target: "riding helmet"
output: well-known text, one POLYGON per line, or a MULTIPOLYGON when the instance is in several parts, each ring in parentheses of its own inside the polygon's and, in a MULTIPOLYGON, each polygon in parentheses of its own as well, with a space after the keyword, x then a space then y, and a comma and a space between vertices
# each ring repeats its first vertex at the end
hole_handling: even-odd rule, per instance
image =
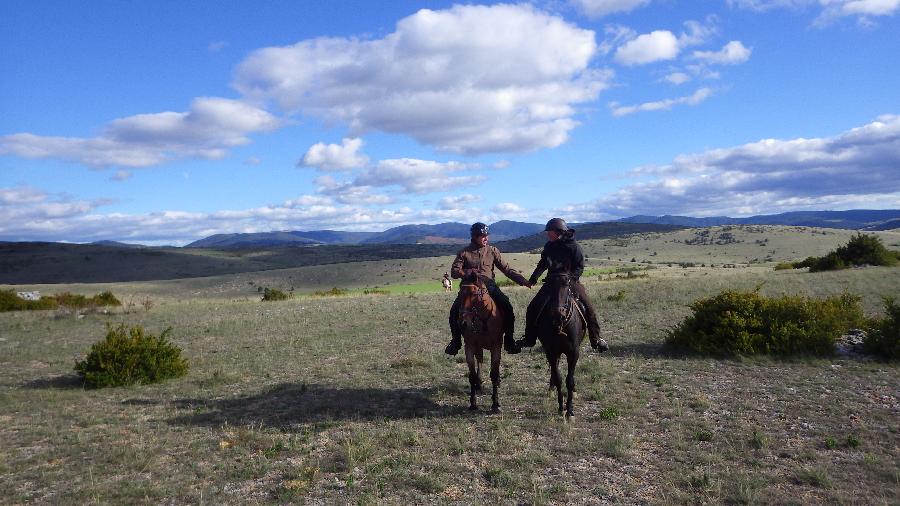
POLYGON ((473 237, 489 235, 488 227, 485 223, 477 222, 470 227, 470 232, 473 237))
POLYGON ((560 218, 553 218, 547 222, 545 227, 545 231, 565 232, 569 230, 568 226, 564 220, 560 218))

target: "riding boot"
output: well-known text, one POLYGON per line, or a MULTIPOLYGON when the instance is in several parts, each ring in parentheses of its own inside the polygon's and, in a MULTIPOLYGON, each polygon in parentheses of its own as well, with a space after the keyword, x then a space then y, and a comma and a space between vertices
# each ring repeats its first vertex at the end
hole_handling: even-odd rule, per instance
POLYGON ((491 297, 494 299, 495 303, 499 305, 505 315, 504 322, 504 350, 510 354, 515 354, 520 353, 521 349, 514 340, 514 329, 515 317, 512 305, 508 298, 495 284, 489 288, 491 297))
POLYGON ((575 282, 570 285, 577 294, 580 304, 583 309, 590 341, 592 348, 601 353, 607 351, 609 347, 605 340, 600 337, 600 328, 597 316, 584 287, 581 283, 575 282))
POLYGON ((609 347, 605 340, 600 337, 600 328, 596 313, 589 301, 582 300, 581 305, 584 310, 584 315, 587 323, 589 338, 592 348, 601 353, 607 351, 609 347))
POLYGON ((526 311, 525 333, 522 339, 517 342, 520 347, 532 347, 536 345, 537 340, 536 323, 535 321, 545 302, 545 289, 543 285, 539 291, 529 304, 526 311))
POLYGON ((456 356, 462 345, 461 332, 458 327, 458 312, 459 302, 457 299, 451 308, 449 319, 449 324, 451 332, 452 338, 450 342, 445 349, 445 353, 452 356, 456 356))

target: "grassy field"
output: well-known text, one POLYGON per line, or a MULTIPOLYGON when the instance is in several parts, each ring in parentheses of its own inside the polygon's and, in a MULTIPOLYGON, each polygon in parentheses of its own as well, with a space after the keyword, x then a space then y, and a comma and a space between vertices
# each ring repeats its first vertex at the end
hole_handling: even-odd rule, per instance
MULTIPOLYGON (((584 279, 612 351, 598 357, 585 345, 577 376, 576 417, 567 422, 556 414, 555 400, 547 394, 547 366, 539 349, 503 358, 500 414, 489 414, 489 394, 481 398, 482 411, 469 413, 465 363, 442 353, 447 340, 446 315, 454 295, 440 292, 438 277, 449 268, 450 257, 320 266, 163 282, 16 287, 93 294, 106 289, 155 304, 78 317, 46 312, 0 313, 0 493, 4 503, 396 503, 447 503, 806 504, 898 504, 900 498, 900 366, 856 357, 724 360, 667 354, 662 347, 664 332, 688 314, 688 303, 726 289, 760 289, 764 295, 857 293, 869 315, 881 313, 881 295, 900 296, 900 268, 869 268, 823 273, 772 270, 772 262, 824 253, 845 241, 844 233, 797 235, 774 229, 765 248, 750 241, 685 245, 698 231, 621 239, 628 244, 588 241, 592 271, 584 279), (192 366, 186 377, 156 385, 85 391, 71 370, 109 325, 122 322, 158 333, 169 326, 192 366), (314 297, 309 292, 335 287, 357 290, 375 286, 412 287, 407 293, 314 297), (641 251, 655 252, 645 276, 617 278, 613 269, 633 266, 641 251), (289 289, 294 283, 296 298, 282 302, 259 302, 256 286, 289 289), (697 262, 697 267, 668 266, 667 262, 697 262), (599 255, 604 248, 616 248, 617 254, 599 255)), ((521 287, 504 288, 520 315, 534 292, 521 287)), ((537 256, 511 255, 510 262, 529 275, 537 256)), ((884 241, 896 249, 898 235, 887 234, 884 241)))

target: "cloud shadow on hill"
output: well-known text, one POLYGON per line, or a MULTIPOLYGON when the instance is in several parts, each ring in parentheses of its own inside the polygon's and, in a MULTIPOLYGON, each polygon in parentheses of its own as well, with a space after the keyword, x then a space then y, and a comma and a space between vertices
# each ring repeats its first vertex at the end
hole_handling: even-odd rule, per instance
POLYGON ((297 424, 320 423, 353 420, 383 420, 449 416, 460 414, 462 410, 440 405, 432 401, 433 389, 415 388, 382 389, 376 388, 344 388, 315 385, 286 383, 274 386, 258 394, 225 399, 190 399, 175 401, 176 406, 183 409, 193 409, 194 413, 180 416, 170 420, 172 424, 216 427, 226 423, 231 425, 260 424, 270 427, 288 428, 297 424))

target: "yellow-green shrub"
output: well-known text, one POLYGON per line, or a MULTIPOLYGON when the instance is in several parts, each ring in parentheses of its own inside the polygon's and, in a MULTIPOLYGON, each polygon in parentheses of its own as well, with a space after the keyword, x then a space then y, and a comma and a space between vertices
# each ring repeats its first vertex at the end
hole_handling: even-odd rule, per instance
POLYGON ((872 321, 869 326, 866 338, 864 342, 864 349, 869 353, 874 354, 886 359, 893 360, 900 359, 900 305, 896 304, 893 298, 889 297, 883 298, 886 315, 885 319, 877 319, 872 321))
POLYGON ((100 387, 155 383, 167 379, 183 376, 188 370, 187 360, 181 357, 181 349, 169 342, 166 338, 171 331, 171 327, 163 331, 158 337, 145 332, 141 325, 128 328, 124 323, 117 327, 107 326, 107 333, 105 339, 94 344, 86 358, 76 363, 75 370, 90 387, 100 387))
POLYGON ((766 298, 754 292, 725 291, 713 297, 697 300, 690 306, 694 313, 667 333, 666 344, 676 348, 703 354, 726 355, 776 354, 783 355, 806 353, 820 355, 833 354, 836 339, 850 328, 860 325, 864 320, 858 297, 847 294, 820 299, 814 299, 801 296, 783 296, 775 298, 766 298))
POLYGON ((6 290, 0 290, 0 311, 36 310, 57 309, 57 303, 55 299, 45 296, 36 301, 20 299, 14 290, 10 289, 6 290))

